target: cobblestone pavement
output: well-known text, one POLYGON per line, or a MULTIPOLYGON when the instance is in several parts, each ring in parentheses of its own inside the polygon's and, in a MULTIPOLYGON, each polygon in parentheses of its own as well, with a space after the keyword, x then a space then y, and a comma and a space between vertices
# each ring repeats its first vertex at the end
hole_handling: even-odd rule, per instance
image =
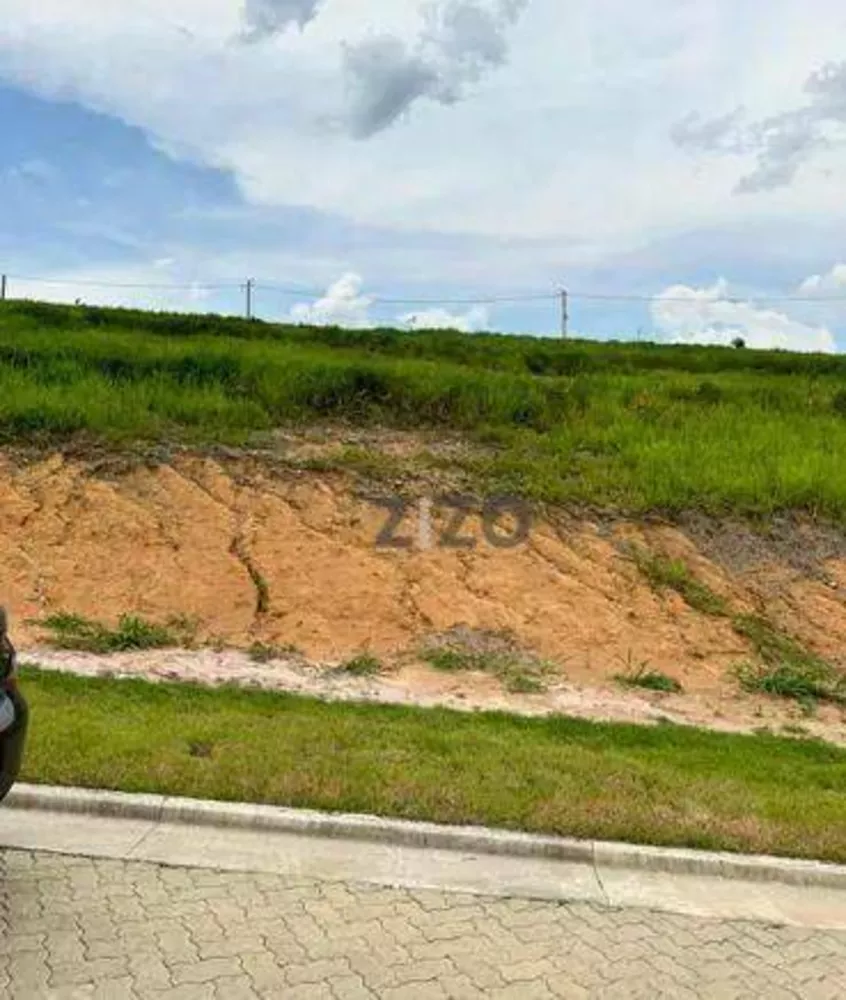
POLYGON ((176 868, 17 851, 0 851, 0 997, 147 1000, 299 1000, 418 1000, 490 998, 678 998, 783 997, 838 998, 846 996, 846 933, 693 918, 638 909, 612 910, 593 905, 541 903, 288 878, 176 868))

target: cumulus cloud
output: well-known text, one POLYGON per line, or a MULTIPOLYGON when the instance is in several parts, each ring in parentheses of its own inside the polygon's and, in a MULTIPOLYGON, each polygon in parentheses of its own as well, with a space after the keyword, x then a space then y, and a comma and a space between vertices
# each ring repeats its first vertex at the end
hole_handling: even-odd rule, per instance
MULTIPOLYGON (((349 271, 333 283, 322 297, 311 303, 299 303, 290 310, 289 321, 305 325, 321 325, 354 328, 365 328, 377 325, 371 315, 371 309, 377 302, 376 298, 363 292, 364 282, 360 275, 349 271)), ((479 307, 471 308, 467 313, 453 313, 443 308, 434 307, 395 316, 392 322, 412 330, 435 329, 453 329, 465 332, 471 332, 483 329, 489 324, 489 316, 486 309, 479 307)))
POLYGON ((752 193, 772 190, 789 185, 815 152, 846 143, 846 62, 829 63, 810 75, 805 83, 804 92, 807 98, 805 105, 749 123, 742 108, 708 121, 694 111, 671 128, 671 138, 679 147, 695 153, 754 154, 757 161, 752 171, 741 178, 735 187, 735 193, 752 193))
POLYGON ((464 313, 452 313, 442 308, 436 308, 404 314, 399 317, 399 324, 413 330, 427 330, 442 329, 457 330, 463 332, 473 332, 483 330, 489 326, 489 318, 488 311, 482 307, 475 307, 464 313))
POLYGON ((316 17, 322 4, 322 0, 245 0, 243 10, 243 18, 246 25, 245 40, 257 41, 280 33, 295 25, 302 29, 316 17))
POLYGON ((796 303, 793 310, 794 315, 801 315, 818 325, 823 324, 832 329, 842 330, 846 321, 846 263, 835 263, 829 270, 811 275, 802 281, 798 286, 795 293, 801 300, 796 303))
POLYGON ((729 297, 726 279, 719 279, 713 286, 702 288, 679 285, 668 287, 651 304, 652 317, 660 339, 674 343, 730 345, 736 338, 741 337, 749 348, 779 348, 792 351, 815 352, 836 352, 835 338, 827 327, 803 322, 775 309, 759 307, 749 301, 738 301, 729 297))
POLYGON ((846 264, 837 263, 825 274, 814 274, 805 279, 799 286, 800 293, 807 294, 843 294, 846 289, 846 264))
POLYGON ((486 72, 505 63, 508 55, 507 32, 518 20, 528 5, 528 0, 433 0, 422 8, 422 29, 411 45, 397 35, 385 33, 344 46, 344 70, 348 83, 350 128, 354 137, 367 138, 389 127, 423 97, 447 105, 460 101, 467 88, 480 80, 486 72))
POLYGON ((294 306, 289 313, 291 321, 305 325, 338 326, 357 328, 365 328, 372 325, 369 314, 373 301, 372 297, 362 294, 363 282, 361 276, 348 272, 331 285, 324 296, 312 303, 301 303, 294 306))

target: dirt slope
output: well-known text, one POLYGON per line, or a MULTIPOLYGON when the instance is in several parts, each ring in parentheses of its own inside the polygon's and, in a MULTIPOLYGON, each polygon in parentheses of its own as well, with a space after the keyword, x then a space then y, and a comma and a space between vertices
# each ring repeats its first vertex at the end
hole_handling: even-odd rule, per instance
MULTIPOLYGON (((59 609, 110 622, 129 611, 158 621, 182 614, 198 620, 200 640, 244 648, 257 641, 297 646, 312 663, 338 662, 365 649, 403 668, 421 689, 446 683, 414 659, 422 641, 461 625, 472 633, 509 633, 517 644, 553 665, 559 679, 577 687, 615 690, 613 676, 641 661, 680 680, 687 694, 662 701, 669 712, 674 705, 701 719, 732 716, 744 724, 787 717, 783 708, 740 694, 728 670, 754 653, 726 619, 695 612, 677 593, 655 591, 631 559, 624 543, 634 541, 656 552, 684 559, 694 575, 739 611, 762 611, 836 665, 846 666, 846 541, 837 533, 790 522, 763 537, 741 526, 689 519, 678 526, 580 518, 560 514, 534 524, 525 545, 501 550, 486 543, 476 520, 462 529, 478 537, 475 549, 387 550, 374 546, 386 514, 357 493, 357 483, 343 474, 272 470, 249 458, 212 459, 184 454, 161 466, 135 465, 109 472, 57 455, 24 464, 8 453, 0 457, 0 597, 11 609, 21 647, 33 646, 42 636, 26 620, 59 609)), ((451 683, 491 687, 490 678, 462 678, 451 683)), ((819 719, 839 728, 840 711, 825 710, 819 719)), ((418 526, 411 520, 400 531, 414 537, 418 526)))

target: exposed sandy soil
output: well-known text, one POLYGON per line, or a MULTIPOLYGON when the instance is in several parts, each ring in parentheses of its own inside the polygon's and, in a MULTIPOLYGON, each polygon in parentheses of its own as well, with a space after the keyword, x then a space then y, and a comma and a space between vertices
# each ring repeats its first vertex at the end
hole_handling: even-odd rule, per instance
MULTIPOLYGON (((27 461, 10 452, 0 454, 0 597, 12 614, 15 638, 26 658, 82 673, 109 670, 246 681, 322 694, 539 712, 562 711, 593 717, 650 720, 663 717, 733 730, 799 723, 812 733, 846 743, 841 710, 824 706, 809 720, 790 704, 742 694, 729 670, 754 654, 726 620, 693 611, 677 593, 653 591, 625 550, 628 540, 687 562, 693 574, 739 610, 762 612, 835 665, 846 667, 846 537, 832 529, 791 521, 777 522, 765 536, 742 525, 690 517, 675 525, 553 512, 535 521, 526 544, 502 550, 486 543, 477 519, 471 518, 462 531, 478 538, 474 550, 376 548, 386 513, 365 499, 366 486, 349 475, 291 469, 246 455, 213 458, 177 452, 166 463, 99 462, 56 454, 27 461), (199 642, 221 650, 136 654, 106 661, 44 649, 44 633, 27 621, 61 609, 111 623, 127 612, 162 622, 178 614, 197 620, 199 642), (545 695, 508 695, 496 678, 480 674, 443 674, 423 665, 416 653, 422 643, 460 625, 468 635, 499 634, 550 666, 545 695), (622 690, 613 677, 642 661, 680 680, 685 694, 667 696, 622 690), (376 680, 354 679, 326 671, 365 649, 384 660, 388 675, 376 680), (303 655, 259 667, 242 652, 256 642, 296 647, 303 655)), ((412 510, 400 533, 416 540, 420 531, 412 510)), ((414 443, 396 438, 379 444, 407 455, 414 443)))

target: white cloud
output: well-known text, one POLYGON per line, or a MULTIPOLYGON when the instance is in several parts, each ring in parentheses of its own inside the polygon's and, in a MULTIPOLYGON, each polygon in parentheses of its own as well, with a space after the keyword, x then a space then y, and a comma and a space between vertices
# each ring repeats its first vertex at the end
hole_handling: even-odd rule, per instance
POLYGON ((837 263, 827 273, 811 275, 802 282, 799 287, 799 293, 842 294, 846 293, 846 264, 837 263))
MULTIPOLYGON (((352 272, 344 275, 332 284, 323 296, 312 303, 299 303, 290 310, 288 320, 305 325, 327 325, 354 328, 364 328, 377 325, 370 310, 378 303, 378 299, 363 292, 363 280, 361 276, 352 272)), ((453 329, 465 332, 472 332, 485 328, 490 321, 487 309, 477 306, 464 313, 454 313, 444 308, 430 307, 392 317, 386 322, 413 330, 432 329, 453 329)))
POLYGON ((812 325, 790 317, 786 312, 772 308, 762 308, 749 301, 738 301, 730 297, 727 282, 721 278, 712 287, 700 288, 678 285, 666 288, 651 304, 652 317, 660 339, 675 343, 728 345, 740 336, 750 348, 775 348, 806 352, 833 352, 837 349, 833 333, 825 326, 812 325))
POLYGON ((682 148, 701 153, 738 154, 755 154, 754 168, 742 177, 734 187, 737 194, 759 193, 790 185, 802 169, 817 153, 846 146, 846 61, 827 63, 810 73, 804 84, 805 104, 747 123, 743 107, 708 121, 694 111, 672 127, 671 137, 682 148))
POLYGON ((846 325, 846 264, 836 263, 829 270, 811 275, 800 283, 794 294, 804 300, 797 302, 793 310, 794 315, 814 324, 840 330, 846 325))
POLYGON ((399 324, 414 330, 437 329, 444 329, 457 330, 463 332, 474 332, 489 328, 489 315, 487 309, 477 306, 464 313, 453 313, 443 308, 430 308, 405 314, 398 317, 399 324))
POLYGON ((427 23, 425 0, 326 0, 320 8, 306 0, 250 2, 252 25, 267 24, 261 41, 243 45, 245 7, 234 0, 138 0, 129 6, 108 0, 4 0, 0 36, 0 77, 48 96, 73 99, 139 127, 163 150, 233 172, 248 200, 263 205, 303 205, 396 229, 450 230, 571 240, 579 236, 618 250, 694 226, 762 217, 821 218, 843 213, 841 160, 829 160, 831 178, 802 174, 789 190, 765 192, 750 204, 730 197, 737 170, 731 161, 693 163, 669 140, 669 129, 693 107, 711 118, 742 102, 757 121, 785 111, 812 67, 840 57, 846 11, 832 0, 748 0, 748 15, 739 19, 735 0, 697 4, 675 0, 532 0, 518 21, 503 0, 440 0, 431 10, 457 14, 427 23), (382 104, 392 85, 390 64, 367 65, 388 77, 363 97, 348 88, 343 51, 361 54, 380 37, 395 40, 396 67, 420 58, 430 79, 422 98, 403 73, 404 98, 382 104), (394 124, 361 141, 349 136, 350 114, 366 132, 393 117, 394 124))
POLYGON ((353 272, 344 275, 330 286, 325 295, 311 304, 301 303, 296 305, 291 309, 289 318, 292 322, 307 325, 320 325, 363 328, 373 325, 369 313, 374 298, 362 294, 362 278, 353 272))

